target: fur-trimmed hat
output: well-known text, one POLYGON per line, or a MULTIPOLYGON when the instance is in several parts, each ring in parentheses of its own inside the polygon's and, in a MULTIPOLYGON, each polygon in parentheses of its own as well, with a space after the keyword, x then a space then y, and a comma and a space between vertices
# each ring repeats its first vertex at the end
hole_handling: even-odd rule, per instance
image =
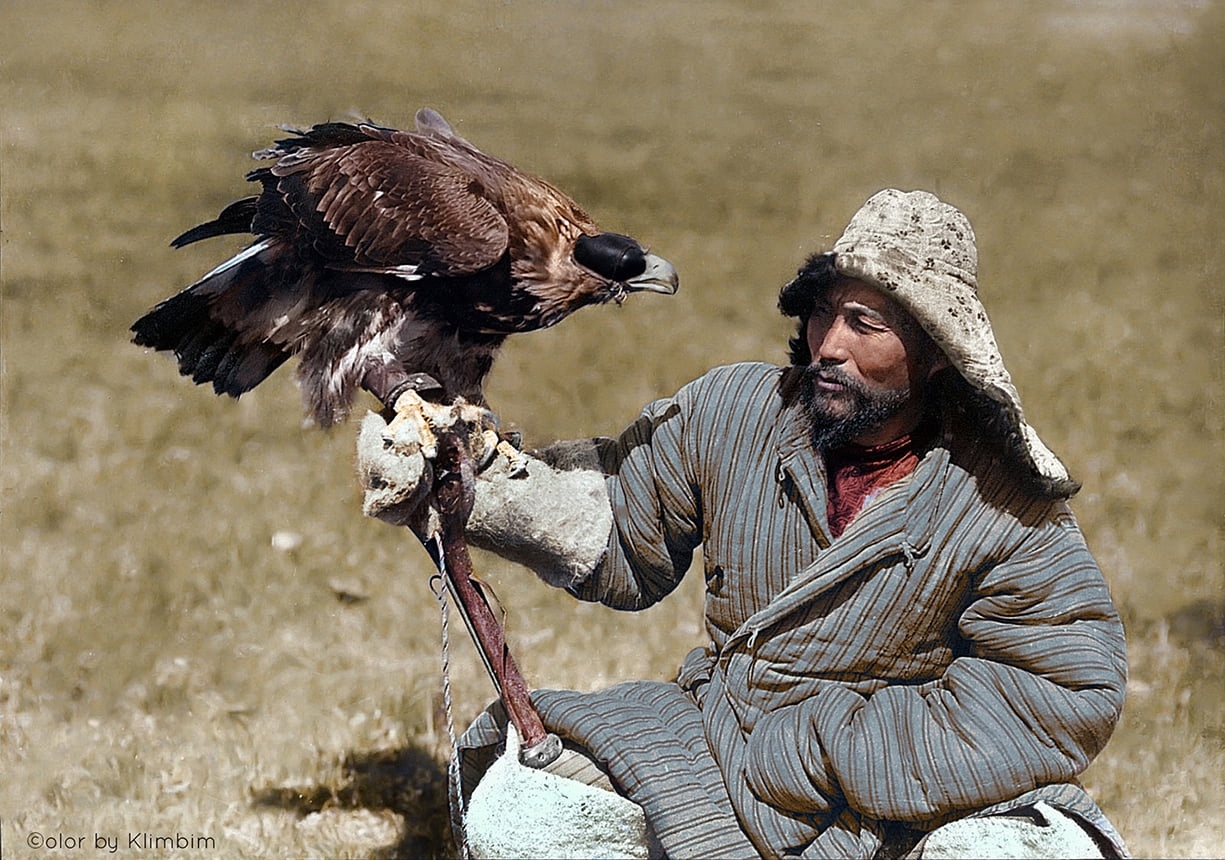
POLYGON ((834 266, 840 274, 874 285, 902 305, 921 325, 969 385, 1000 405, 1017 433, 1029 463, 1039 477, 1054 484, 1072 483, 1066 468, 1025 420, 1019 394, 1005 368, 989 319, 977 293, 977 253, 974 233, 964 213, 927 192, 886 189, 872 196, 854 216, 833 248, 834 266))

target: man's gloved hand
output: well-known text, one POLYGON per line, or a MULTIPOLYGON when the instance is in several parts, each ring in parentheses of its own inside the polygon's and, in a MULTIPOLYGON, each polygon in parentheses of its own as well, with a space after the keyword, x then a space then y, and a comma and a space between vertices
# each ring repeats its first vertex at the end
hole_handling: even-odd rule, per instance
MULTIPOLYGON (((605 554, 613 523, 611 507, 602 472, 587 469, 557 470, 540 460, 517 451, 510 455, 494 445, 487 423, 472 414, 472 407, 431 407, 425 412, 429 429, 438 430, 457 426, 465 434, 479 472, 475 490, 475 504, 465 532, 470 543, 533 569, 545 581, 558 587, 575 587, 594 571, 605 554)), ((378 414, 368 413, 362 422, 358 442, 358 467, 365 494, 363 512, 391 524, 409 527, 424 541, 438 529, 437 512, 431 509, 430 497, 435 477, 434 450, 418 422, 393 421, 390 425, 378 414)))
POLYGON ((496 436, 490 429, 494 421, 485 410, 463 403, 444 406, 429 403, 416 398, 411 413, 399 415, 389 423, 380 415, 368 412, 362 423, 358 440, 358 467, 365 494, 363 509, 365 514, 395 525, 408 526, 424 541, 437 531, 436 515, 430 511, 430 495, 436 475, 434 459, 437 455, 439 434, 454 431, 467 440, 468 451, 478 469, 490 461, 495 454, 496 436))

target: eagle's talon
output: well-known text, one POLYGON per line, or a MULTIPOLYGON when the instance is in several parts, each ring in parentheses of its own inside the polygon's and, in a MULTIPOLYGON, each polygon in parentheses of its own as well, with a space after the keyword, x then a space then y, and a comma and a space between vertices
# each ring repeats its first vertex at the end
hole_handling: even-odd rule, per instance
POLYGON ((528 457, 508 441, 502 438, 495 446, 497 452, 506 457, 508 461, 507 472, 508 477, 515 478, 528 476, 528 457))
POLYGON ((469 429, 469 434, 473 435, 481 430, 497 428, 497 416, 486 407, 471 403, 460 396, 454 400, 451 408, 453 420, 466 424, 469 429))
POLYGON ((513 448, 518 451, 522 451, 523 447, 523 436, 521 431, 517 430, 512 430, 500 434, 501 440, 513 448))
POLYGON ((469 435, 469 451, 473 461, 476 472, 479 473, 483 471, 491 464, 497 453, 498 435, 491 430, 485 430, 469 435))

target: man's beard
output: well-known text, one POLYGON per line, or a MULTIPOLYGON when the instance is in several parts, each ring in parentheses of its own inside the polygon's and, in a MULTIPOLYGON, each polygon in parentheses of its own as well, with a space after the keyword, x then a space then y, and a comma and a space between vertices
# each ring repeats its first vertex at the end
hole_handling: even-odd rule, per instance
POLYGON ((879 429, 887 421, 901 412, 911 402, 911 392, 907 389, 871 390, 838 366, 810 365, 802 369, 801 401, 809 421, 811 440, 818 451, 829 451, 879 429), (828 392, 817 387, 818 376, 844 387, 838 392, 828 392), (838 409, 829 408, 835 399, 845 406, 838 409))

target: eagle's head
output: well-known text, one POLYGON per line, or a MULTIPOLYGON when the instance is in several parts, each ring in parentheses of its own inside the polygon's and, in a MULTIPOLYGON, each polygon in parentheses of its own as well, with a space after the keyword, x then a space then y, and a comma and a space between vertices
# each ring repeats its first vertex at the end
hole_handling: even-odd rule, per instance
POLYGON ((575 242, 573 253, 575 262, 608 283, 609 299, 621 303, 629 292, 648 291, 672 295, 678 291, 679 279, 675 267, 665 259, 651 253, 633 238, 619 234, 606 232, 595 235, 582 234, 575 242))

